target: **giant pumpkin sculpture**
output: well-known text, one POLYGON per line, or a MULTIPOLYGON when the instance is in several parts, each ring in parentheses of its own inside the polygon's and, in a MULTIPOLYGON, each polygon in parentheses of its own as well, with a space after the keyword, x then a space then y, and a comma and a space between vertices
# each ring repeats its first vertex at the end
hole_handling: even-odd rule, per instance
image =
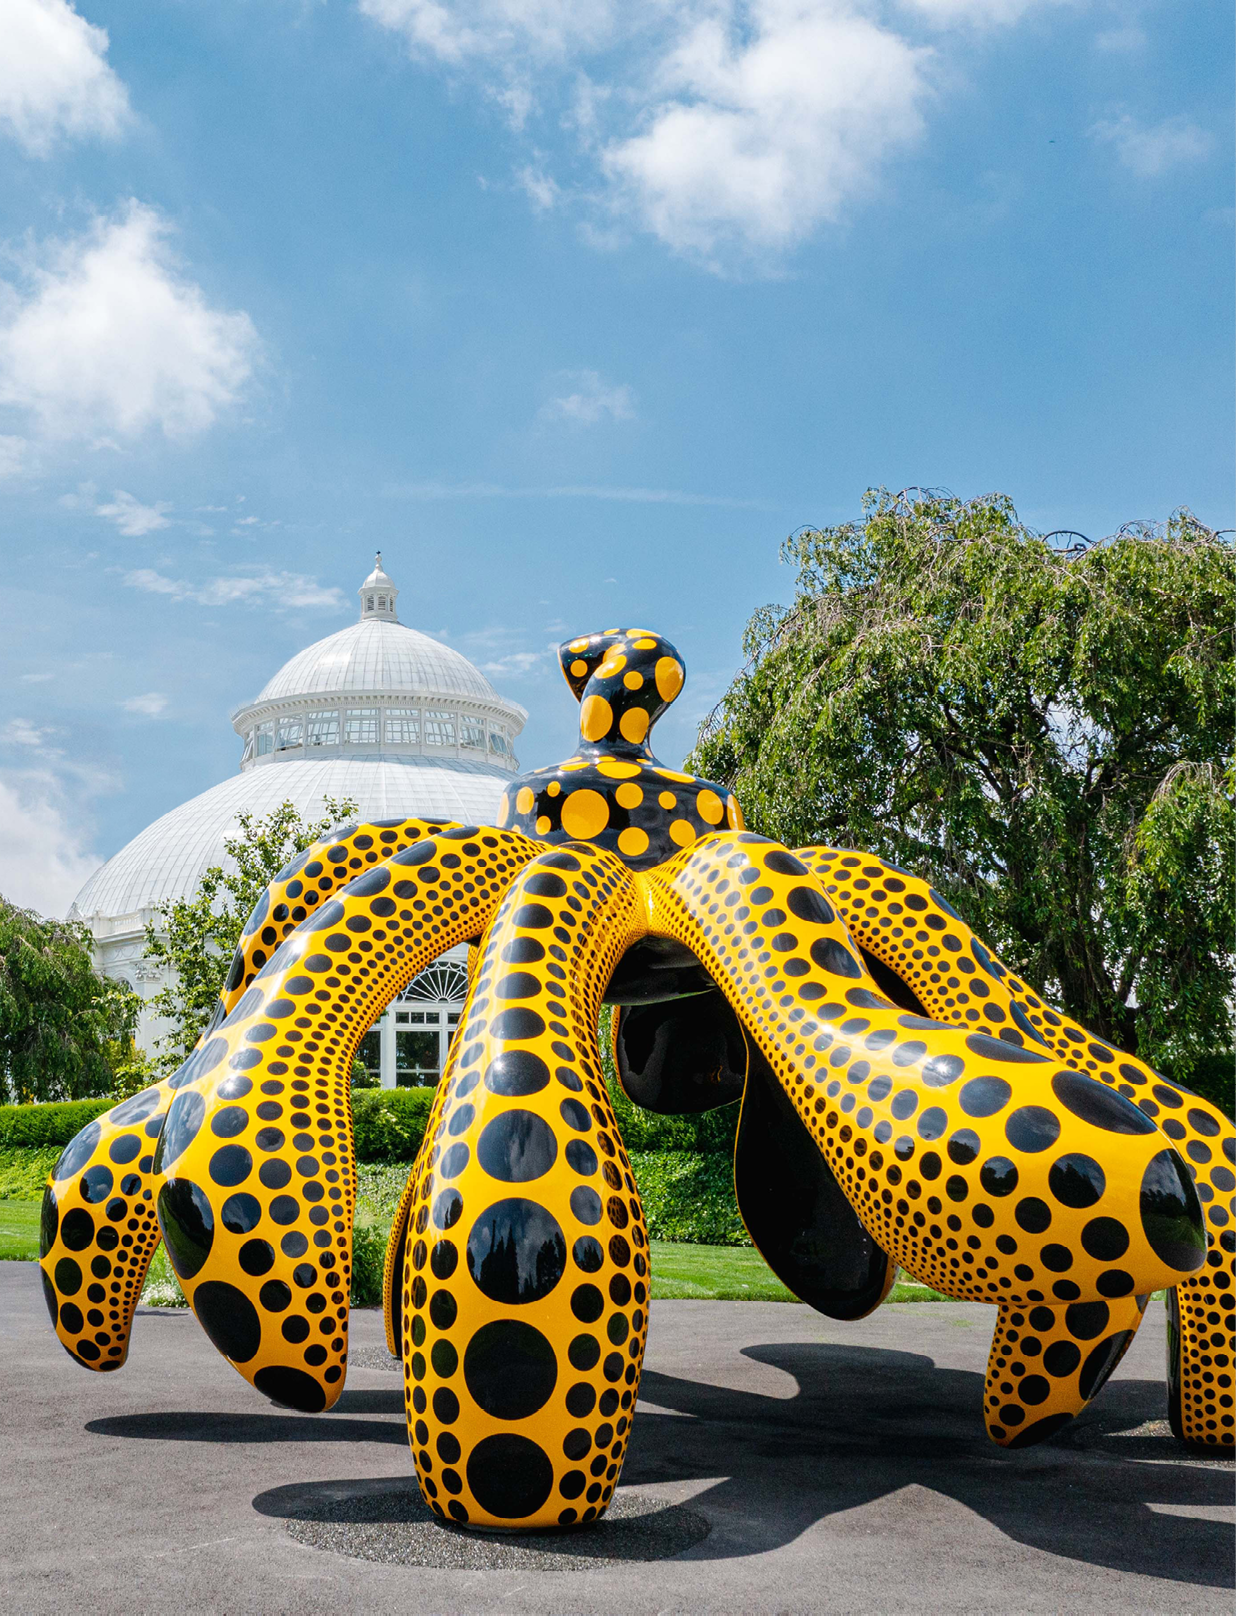
POLYGON ((85 1368, 120 1368, 148 1262, 162 1237, 198 1321, 240 1374, 275 1402, 308 1412, 330 1408, 345 1385, 354 1171, 348 1077, 360 1037, 412 977, 454 944, 475 944, 466 1006, 391 1236, 384 1281, 388 1343, 404 1364, 409 1435, 421 1489, 436 1514, 470 1526, 534 1528, 592 1521, 609 1505, 629 1441, 648 1326, 649 1253, 640 1199, 604 1082, 596 1031, 602 1001, 613 1003, 615 1065, 631 1099, 656 1111, 695 1111, 743 1098, 734 1173, 739 1206, 756 1245, 795 1294, 832 1318, 856 1319, 880 1304, 900 1267, 949 1296, 997 1306, 983 1412, 994 1442, 1024 1447, 1055 1433, 1097 1393, 1134 1335, 1151 1291, 1170 1288, 1169 1408, 1179 1436, 1212 1445, 1232 1443, 1233 1126, 1218 1111, 1054 1011, 1005 968, 925 883, 861 852, 787 848, 748 832, 727 790, 660 765, 647 746, 649 730, 683 685, 682 659, 660 635, 635 628, 571 639, 559 655, 582 714, 578 753, 510 785, 493 828, 405 820, 344 828, 285 868, 252 913, 211 1027, 174 1076, 97 1118, 68 1146, 48 1181, 41 1264, 48 1306, 62 1345, 85 1368))

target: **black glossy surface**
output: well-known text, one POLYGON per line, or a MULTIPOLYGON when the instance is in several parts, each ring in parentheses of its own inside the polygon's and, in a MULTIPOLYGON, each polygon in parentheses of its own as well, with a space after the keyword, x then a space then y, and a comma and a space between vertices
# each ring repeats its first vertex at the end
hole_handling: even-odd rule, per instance
POLYGON ((714 988, 707 993, 647 1004, 624 1005, 616 1011, 615 1058, 618 1077, 629 1099, 644 1109, 663 1114, 697 1114, 737 1100, 742 1096, 747 1064, 747 1044, 735 1014, 720 992, 714 988))
POLYGON ((866 1232, 758 1049, 753 1045, 735 1152, 735 1186, 739 1208, 751 1237, 772 1270, 792 1292, 824 1315, 842 1320, 862 1317, 880 1301, 888 1275, 888 1257, 866 1232))

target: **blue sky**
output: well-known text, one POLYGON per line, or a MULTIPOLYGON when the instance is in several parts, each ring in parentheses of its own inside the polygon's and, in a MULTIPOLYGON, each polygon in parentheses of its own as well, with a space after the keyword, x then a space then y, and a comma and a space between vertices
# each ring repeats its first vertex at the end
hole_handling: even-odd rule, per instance
POLYGON ((239 749, 226 718, 292 651, 350 621, 375 547, 402 588, 402 620, 456 644, 532 714, 519 749, 528 767, 563 755, 576 715, 548 649, 566 634, 642 619, 673 638, 688 660, 689 687, 657 733, 659 752, 676 760, 741 661, 741 629, 753 608, 791 593, 778 545, 793 528, 852 517, 868 485, 942 484, 963 495, 1004 490, 1032 525, 1099 534, 1186 503, 1215 528, 1232 526, 1231 7, 1163 0, 219 0, 2 0, 8 43, 0 64, 0 494, 3 501, 0 763, 0 892, 60 913, 92 866, 165 810, 233 772, 239 749))

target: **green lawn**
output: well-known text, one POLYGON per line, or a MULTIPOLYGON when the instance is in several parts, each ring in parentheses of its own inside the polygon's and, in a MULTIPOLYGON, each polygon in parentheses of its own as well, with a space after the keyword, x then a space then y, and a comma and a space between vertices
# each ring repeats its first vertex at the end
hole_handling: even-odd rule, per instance
MULTIPOLYGON (((651 1292, 653 1299, 753 1300, 791 1302, 798 1300, 776 1278, 755 1249, 651 1241, 652 1274, 651 1292)), ((946 1300, 939 1293, 910 1281, 897 1283, 887 1301, 897 1302, 946 1300)))
MULTIPOLYGON (((776 1278, 757 1252, 751 1248, 695 1245, 655 1241, 651 1243, 653 1298, 687 1298, 717 1300, 753 1300, 790 1302, 797 1300, 776 1278)), ((38 1254, 40 1204, 36 1201, 0 1200, 0 1260, 35 1260, 38 1254)), ((904 1281, 895 1286, 889 1302, 944 1300, 935 1291, 904 1281)))
POLYGON ((38 1254, 41 1201, 0 1200, 0 1260, 35 1260, 38 1254))

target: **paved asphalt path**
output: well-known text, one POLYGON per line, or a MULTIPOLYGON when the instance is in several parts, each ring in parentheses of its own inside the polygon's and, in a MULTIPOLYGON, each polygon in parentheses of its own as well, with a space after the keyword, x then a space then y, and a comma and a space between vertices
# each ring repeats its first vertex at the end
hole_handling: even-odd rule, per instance
POLYGON ((410 1480, 399 1376, 384 1367, 378 1314, 353 1315, 354 1364, 341 1403, 327 1416, 298 1415, 269 1405, 225 1364, 188 1313, 146 1310, 137 1319, 129 1365, 110 1377, 86 1373, 66 1357, 49 1330, 34 1264, 0 1263, 0 1611, 103 1616, 155 1613, 538 1613, 913 1613, 1229 1613, 1232 1607, 1232 1465, 1179 1449, 1162 1426, 1163 1311, 1155 1302, 1131 1352, 1096 1404, 1053 1444, 1009 1454, 987 1444, 979 1411, 993 1310, 970 1304, 896 1304, 855 1325, 838 1325, 798 1305, 675 1301, 654 1303, 642 1399, 620 1492, 639 1510, 704 1516, 709 1534, 675 1557, 611 1559, 602 1546, 572 1555, 535 1554, 521 1566, 508 1538, 480 1540, 476 1553, 514 1556, 504 1568, 469 1569, 447 1551, 441 1568, 376 1563, 296 1540, 325 1499, 362 1499, 372 1521, 410 1480))

